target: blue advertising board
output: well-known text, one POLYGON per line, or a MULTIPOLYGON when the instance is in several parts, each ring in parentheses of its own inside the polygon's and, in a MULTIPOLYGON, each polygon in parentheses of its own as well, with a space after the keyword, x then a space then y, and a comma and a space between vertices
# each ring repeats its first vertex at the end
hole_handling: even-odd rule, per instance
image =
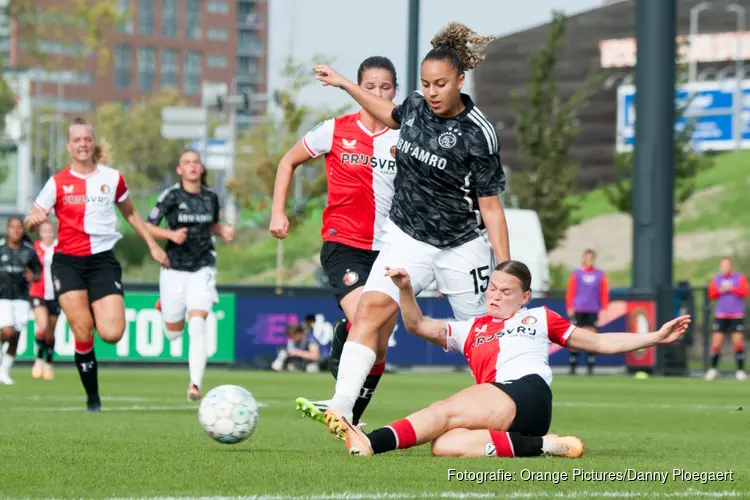
MULTIPOLYGON (((717 151, 735 149, 734 126, 734 107, 736 88, 734 81, 712 81, 710 82, 697 82, 681 86, 676 93, 676 104, 678 109, 687 105, 682 117, 674 124, 677 130, 683 129, 689 119, 694 125, 693 138, 693 148, 698 151, 712 150, 717 151)), ((629 151, 634 147, 635 137, 636 108, 635 106, 636 90, 634 85, 624 85, 619 87, 617 101, 617 152, 629 151)), ((742 88, 741 103, 742 149, 750 148, 750 130, 747 126, 747 117, 750 110, 750 83, 743 81, 742 88)))
MULTIPOLYGON (((344 316, 334 299, 329 297, 302 298, 237 295, 236 314, 236 342, 235 355, 237 363, 254 363, 259 357, 274 358, 278 350, 286 344, 285 329, 289 323, 301 323, 307 315, 315 315, 316 322, 313 334, 324 348, 331 343, 333 324, 344 316)), ((467 364, 462 355, 454 352, 446 353, 443 349, 407 333, 400 318, 389 343, 388 362, 397 366, 428 365, 454 366, 467 364)), ((453 316, 448 300, 441 298, 417 299, 424 314, 431 317, 452 320, 453 316)), ((538 299, 531 302, 531 307, 544 305, 565 316, 565 305, 563 299, 538 299)), ((612 320, 602 327, 602 331, 625 331, 625 313, 622 307, 622 314, 616 313, 612 320)), ((554 344, 550 351, 550 364, 563 365, 568 362, 568 351, 554 344)), ((597 363, 603 365, 623 365, 625 360, 622 355, 597 357, 597 363)))

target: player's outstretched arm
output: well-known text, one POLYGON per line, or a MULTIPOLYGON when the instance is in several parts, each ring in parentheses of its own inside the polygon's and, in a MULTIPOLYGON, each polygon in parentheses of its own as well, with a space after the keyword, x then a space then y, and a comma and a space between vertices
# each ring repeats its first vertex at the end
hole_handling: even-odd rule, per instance
POLYGON ((597 334, 581 328, 575 328, 568 340, 566 347, 574 350, 600 354, 617 354, 629 352, 653 346, 659 344, 669 344, 680 338, 686 331, 692 319, 689 315, 683 315, 666 323, 657 331, 644 334, 622 333, 597 334))
POLYGON ((395 130, 400 128, 400 124, 395 121, 392 116, 393 109, 397 106, 392 101, 379 97, 369 92, 355 83, 345 78, 333 69, 325 65, 315 65, 312 70, 316 73, 316 78, 325 85, 329 85, 343 89, 368 112, 379 121, 388 127, 395 130))
POLYGON ((407 331, 428 341, 441 347, 446 348, 447 344, 448 325, 443 321, 424 316, 417 302, 410 280, 409 276, 405 269, 392 269, 386 266, 386 275, 389 276, 399 289, 400 293, 399 298, 399 304, 401 311, 403 321, 407 331))

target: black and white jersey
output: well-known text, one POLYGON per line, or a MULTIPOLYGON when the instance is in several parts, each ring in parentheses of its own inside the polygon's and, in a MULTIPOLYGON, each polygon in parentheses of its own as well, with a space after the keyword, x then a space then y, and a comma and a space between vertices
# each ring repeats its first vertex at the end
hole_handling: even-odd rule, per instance
POLYGON ((29 300, 29 282, 27 278, 27 270, 31 270, 33 277, 38 280, 42 271, 42 265, 33 245, 23 242, 19 248, 12 248, 7 245, 7 241, 4 237, 0 242, 0 299, 7 300, 29 300))
POLYGON ((182 184, 177 183, 164 191, 159 197, 155 206, 148 215, 148 222, 158 226, 162 220, 166 218, 167 229, 172 230, 187 228, 187 237, 183 244, 179 245, 169 240, 166 247, 166 251, 171 269, 193 272, 207 266, 215 266, 216 262, 212 226, 219 221, 220 206, 218 195, 210 189, 202 188, 200 193, 191 193, 183 189, 182 184))
POLYGON ((393 110, 392 117, 400 126, 400 134, 396 149, 397 174, 390 218, 400 229, 413 238, 439 248, 453 248, 481 236, 484 226, 478 204, 478 198, 496 196, 505 189, 505 177, 500 163, 498 138, 493 126, 474 104, 468 95, 461 94, 466 109, 456 117, 445 119, 435 115, 421 93, 413 92, 404 102, 393 110))

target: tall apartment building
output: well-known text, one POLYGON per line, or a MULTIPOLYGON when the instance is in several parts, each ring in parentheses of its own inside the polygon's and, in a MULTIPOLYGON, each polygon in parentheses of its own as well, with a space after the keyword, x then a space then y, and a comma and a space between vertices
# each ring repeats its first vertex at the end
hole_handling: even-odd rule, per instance
MULTIPOLYGON (((35 69, 32 93, 37 103, 58 104, 61 113, 89 114, 104 102, 120 102, 127 105, 167 87, 177 89, 187 101, 195 105, 200 104, 203 88, 230 90, 235 77, 238 91, 266 95, 266 77, 268 34, 268 0, 118 0, 121 11, 126 13, 126 20, 117 32, 108 34, 105 40, 111 55, 109 66, 102 71, 96 53, 85 54, 82 46, 53 37, 37 39, 37 49, 51 56, 58 56, 56 64, 44 71, 35 69)), ((34 63, 23 40, 15 38, 12 20, 8 29, 0 30, 0 54, 13 68, 31 68, 34 63)), ((35 0, 42 15, 64 12, 69 0, 35 0)), ((265 113, 265 103, 260 101, 251 114, 265 113)), ((240 127, 248 123, 246 115, 238 117, 240 127)))

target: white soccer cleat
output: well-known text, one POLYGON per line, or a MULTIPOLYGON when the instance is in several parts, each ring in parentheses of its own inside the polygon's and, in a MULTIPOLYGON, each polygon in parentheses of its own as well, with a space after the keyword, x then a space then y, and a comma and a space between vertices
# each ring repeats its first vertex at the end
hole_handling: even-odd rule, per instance
POLYGON ((746 381, 747 379, 747 375, 745 371, 741 370, 737 370, 736 375, 736 379, 739 381, 746 381))
POLYGON ((14 385, 14 380, 7 374, 0 374, 0 384, 6 385, 11 386, 9 385, 14 385))
POLYGON ((707 372, 704 377, 705 380, 710 381, 716 379, 719 374, 718 370, 714 368, 710 368, 707 372))
POLYGON ((49 381, 54 380, 55 377, 54 368, 53 364, 45 362, 43 368, 43 379, 49 381))

